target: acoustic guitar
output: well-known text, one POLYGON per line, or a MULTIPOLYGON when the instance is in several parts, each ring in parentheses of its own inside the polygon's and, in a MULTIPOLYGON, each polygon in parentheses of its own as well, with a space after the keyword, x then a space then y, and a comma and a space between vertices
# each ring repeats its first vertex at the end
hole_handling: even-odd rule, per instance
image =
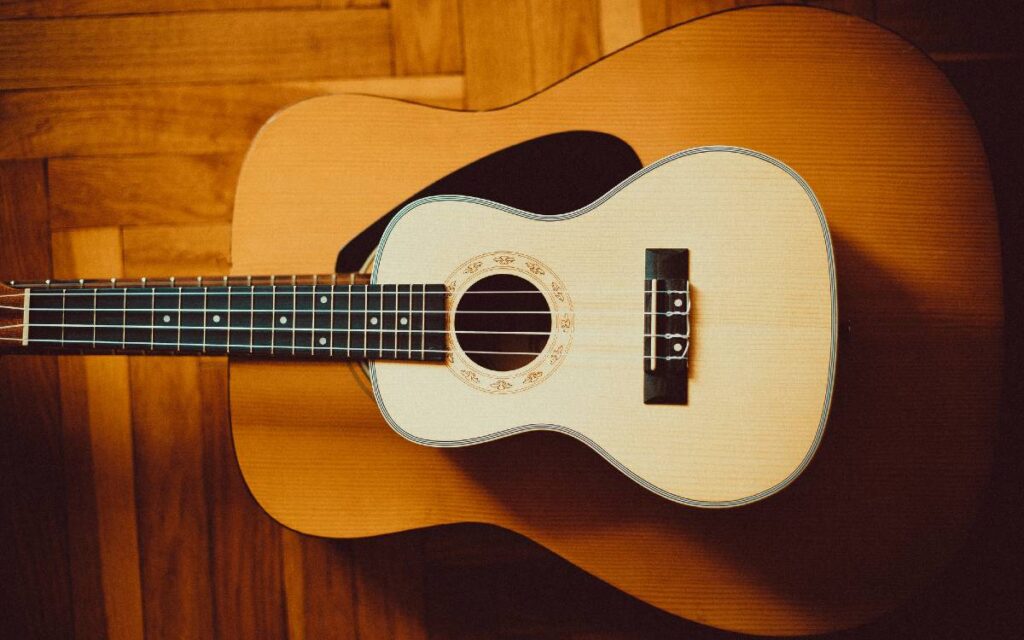
POLYGON ((939 569, 963 536, 987 473, 999 380, 1001 313, 998 241, 986 164, 972 121, 949 83, 928 59, 899 38, 865 21, 811 8, 765 7, 715 15, 656 34, 513 106, 486 112, 448 111, 362 95, 311 99, 278 113, 258 134, 243 165, 236 194, 231 277, 12 282, 0 291, 4 350, 229 355, 233 436, 239 464, 254 498, 281 524, 316 536, 357 537, 462 521, 488 522, 522 533, 605 581, 669 612, 718 627, 767 634, 817 633, 856 625, 896 605, 939 569), (328 273, 320 276, 253 276, 249 273, 328 273))

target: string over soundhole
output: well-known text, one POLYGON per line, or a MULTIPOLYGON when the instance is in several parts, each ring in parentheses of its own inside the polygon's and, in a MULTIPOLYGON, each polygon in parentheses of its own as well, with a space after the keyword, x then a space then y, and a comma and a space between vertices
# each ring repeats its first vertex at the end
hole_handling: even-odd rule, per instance
POLYGON ((454 319, 455 337, 468 358, 481 367, 493 371, 511 371, 527 366, 542 353, 550 337, 553 324, 551 310, 545 297, 532 282, 515 275, 499 274, 485 277, 471 285, 458 301, 454 319))

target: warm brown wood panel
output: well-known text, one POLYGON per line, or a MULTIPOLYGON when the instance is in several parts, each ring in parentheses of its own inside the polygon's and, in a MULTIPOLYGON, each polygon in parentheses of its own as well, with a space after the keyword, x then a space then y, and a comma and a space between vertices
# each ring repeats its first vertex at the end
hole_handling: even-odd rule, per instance
POLYGON ((632 43, 644 36, 643 12, 643 3, 639 0, 600 0, 599 14, 600 22, 600 34, 601 54, 606 55, 632 43))
POLYGON ((485 109, 497 107, 524 98, 534 91, 533 69, 529 12, 530 0, 512 0, 495 4, 486 0, 461 0, 466 82, 466 107, 473 109, 485 109))
POLYGON ((1021 34, 1024 34, 1024 12, 1017 0, 990 0, 986 2, 964 2, 960 0, 877 0, 877 20, 931 53, 946 54, 953 52, 976 55, 985 53, 1015 51, 1019 53, 1022 45, 1021 34))
POLYGON ((227 273, 230 262, 230 246, 231 228, 229 224, 210 224, 204 225, 146 226, 131 227, 124 230, 124 255, 125 275, 129 277, 158 277, 175 276, 180 277, 213 276, 227 273))
POLYGON ((23 17, 68 17, 92 15, 104 15, 200 11, 242 9, 299 8, 318 7, 318 0, 7 0, 0 4, 0 18, 23 17))
POLYGON ((69 21, 39 20, 0 21, 0 90, 91 85, 184 82, 225 82, 331 78, 380 75, 391 72, 388 14, 381 10, 347 11, 298 11, 220 12, 142 16, 83 18, 69 21))
POLYGON ((202 427, 209 506, 211 515, 210 536, 216 637, 276 640, 287 637, 280 537, 282 530, 252 499, 241 477, 230 438, 230 419, 227 404, 227 364, 225 359, 202 360, 199 365, 199 384, 202 412, 202 427))
POLYGON ((552 84, 600 57, 599 8, 597 0, 530 0, 530 30, 532 38, 533 70, 534 89, 539 90, 552 84))
POLYGON ((211 154, 172 156, 156 155, 55 158, 47 164, 50 195, 51 225, 55 228, 67 228, 114 225, 185 224, 216 222, 230 222, 234 188, 242 158, 240 154, 211 154))
MULTIPOLYGON (((73 445, 68 448, 68 473, 76 489, 68 494, 69 536, 91 550, 93 554, 74 554, 72 560, 76 603, 83 603, 75 624, 83 637, 107 637, 127 640, 142 634, 142 611, 135 501, 130 388, 127 357, 104 356, 85 359, 64 356, 59 359, 65 440, 73 445), (102 632, 93 633, 95 625, 101 621, 102 632), (94 582, 102 588, 94 593, 94 582), (98 613, 95 621, 88 615, 98 613)), ((122 273, 122 237, 118 227, 97 227, 87 229, 56 231, 52 239, 55 278, 74 279, 89 273, 102 273, 107 277, 120 277, 122 273)))
MULTIPOLYGON (((0 438, 0 552, 0 603, 5 634, 11 637, 69 637, 76 626, 69 559, 82 552, 86 562, 96 563, 90 545, 79 545, 67 538, 66 491, 74 492, 75 486, 68 486, 64 452, 66 444, 61 428, 58 374, 55 358, 39 356, 27 358, 0 355, 0 438)), ((0 271, 5 279, 27 278, 51 273, 44 162, 0 162, 0 271)))
POLYGON ((424 591, 424 571, 421 535, 391 535, 354 542, 354 580, 358 637, 362 640, 388 640, 395 638, 414 640, 427 640, 424 611, 425 601, 430 595, 424 591))
POLYGON ((354 543, 305 536, 289 531, 286 535, 293 538, 286 553, 286 565, 292 564, 291 570, 301 574, 301 604, 297 607, 292 604, 298 595, 294 592, 289 593, 289 612, 302 613, 302 618, 290 623, 290 630, 301 628, 305 635, 294 637, 290 640, 345 640, 358 637, 355 592, 356 585, 353 565, 354 543))
POLYGON ((456 73, 462 70, 462 60, 461 23, 458 0, 392 0, 390 4, 395 55, 395 70, 397 75, 409 75, 439 73, 456 73))
POLYGON ((136 154, 174 154, 243 153, 260 126, 278 110, 309 97, 335 93, 366 93, 449 107, 461 107, 463 102, 463 80, 461 76, 422 76, 418 77, 275 83, 271 84, 183 85, 141 87, 127 86, 45 91, 0 92, 0 159, 93 155, 136 154))
POLYGON ((146 640, 214 637, 214 578, 211 574, 210 511, 206 489, 204 420, 198 361, 190 357, 131 358, 131 382, 135 401, 133 406, 135 471, 145 632, 146 640))
POLYGON ((668 23, 673 24, 692 19, 718 11, 740 7, 776 4, 799 4, 824 7, 842 12, 869 18, 873 16, 875 0, 801 0, 782 2, 778 0, 667 0, 667 9, 668 23))

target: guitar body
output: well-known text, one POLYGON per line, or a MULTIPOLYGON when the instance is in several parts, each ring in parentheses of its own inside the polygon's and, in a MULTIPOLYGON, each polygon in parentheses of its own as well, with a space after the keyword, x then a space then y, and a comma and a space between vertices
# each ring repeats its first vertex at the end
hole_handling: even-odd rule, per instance
POLYGON ((645 166, 682 150, 720 145, 757 150, 764 157, 720 150, 690 153, 648 172, 587 212, 539 221, 477 201, 430 200, 394 217, 373 267, 376 282, 457 282, 460 271, 497 256, 514 258, 487 268, 514 269, 530 258, 558 278, 574 307, 567 357, 524 392, 483 391, 500 379, 469 381, 453 366, 377 362, 369 379, 357 364, 231 361, 230 384, 233 434, 240 467, 255 499, 283 525, 313 535, 349 538, 457 522, 486 522, 519 532, 608 583, 671 613, 721 628, 768 634, 812 633, 854 626, 891 608, 937 573, 962 539, 987 476, 999 389, 1002 317, 998 238, 986 163, 972 121, 950 84, 925 56, 891 33, 856 18, 813 9, 766 7, 722 13, 656 34, 519 103, 486 113, 449 111, 365 96, 334 96, 307 101, 278 114, 256 137, 239 179, 232 246, 234 273, 319 273, 331 271, 340 248, 416 192, 489 154, 541 136, 578 129, 610 134, 630 145, 645 166), (689 248, 694 310, 689 399, 683 421, 640 403, 643 319, 610 320, 602 329, 585 315, 615 305, 627 289, 642 295, 644 248, 689 248), (700 509, 680 503, 732 503, 767 498, 735 509, 700 509), (813 196, 829 222, 836 299, 827 245, 813 196), (725 460, 737 465, 728 482, 707 482, 725 460), (633 343, 601 353, 583 348, 608 339, 633 343), (554 428, 563 433, 532 432, 497 438, 526 427, 554 428), (638 477, 664 489, 672 501, 640 485, 638 477), (644 180, 673 186, 638 190, 644 180), (830 412, 819 447, 822 410, 830 412))

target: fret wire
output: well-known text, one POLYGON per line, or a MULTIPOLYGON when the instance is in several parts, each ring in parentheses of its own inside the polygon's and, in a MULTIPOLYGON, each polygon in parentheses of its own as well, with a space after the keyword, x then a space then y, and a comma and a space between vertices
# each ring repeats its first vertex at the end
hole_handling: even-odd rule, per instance
POLYGON ((316 306, 318 301, 317 296, 317 277, 314 275, 314 283, 312 289, 312 294, 311 315, 312 313, 310 336, 311 334, 310 344, 311 354, 315 356, 316 342, 316 333, 315 329, 316 323, 316 306))
MULTIPOLYGON (((297 329, 297 289, 295 286, 295 277, 293 274, 292 279, 292 325, 293 329, 297 329)), ((291 353, 294 357, 296 350, 296 334, 294 330, 291 335, 291 353)))
POLYGON ((63 348, 64 345, 65 336, 66 312, 66 290, 62 290, 61 309, 61 334, 60 343, 63 348))
POLYGON ((203 300, 202 323, 202 352, 205 353, 206 351, 207 337, 206 339, 208 321, 207 314, 207 294, 208 288, 203 286, 203 300))
MULTIPOLYGON (((394 347, 397 351, 398 346, 399 322, 399 294, 398 296, 399 289, 399 285, 395 284, 395 297, 394 295, 395 302, 393 324, 393 333, 394 331, 393 340, 394 347)), ((382 301, 383 303, 383 296, 382 301)))
POLYGON ((127 307, 128 303, 127 298, 127 289, 123 289, 122 316, 122 343, 126 345, 127 318, 127 307))
POLYGON ((352 286, 347 287, 347 302, 346 325, 346 357, 351 357, 351 335, 352 331, 351 327, 352 323, 352 286))
MULTIPOLYGON (((155 344, 155 327, 156 295, 156 288, 154 287, 151 292, 151 312, 150 335, 150 344, 155 344)), ((146 286, 146 278, 143 278, 142 282, 144 287, 146 286)))
POLYGON ((271 285, 272 293, 271 297, 272 305, 272 309, 270 319, 271 334, 270 339, 270 352, 273 356, 276 339, 276 287, 274 284, 274 278, 272 275, 271 280, 271 285))
POLYGON ((255 318, 255 287, 250 285, 249 287, 250 291, 250 313, 249 336, 249 352, 250 354, 254 353, 254 340, 255 318))
POLYGON ((421 323, 421 336, 420 334, 421 342, 421 360, 425 360, 426 321, 427 317, 426 312, 426 284, 422 284, 421 305, 422 314, 421 323))
POLYGON ((177 337, 176 342, 177 346, 176 351, 180 351, 181 347, 182 312, 182 300, 181 295, 182 289, 178 287, 178 291, 177 328, 177 337))
POLYGON ((332 278, 330 301, 330 309, 329 313, 330 323, 329 346, 329 353, 333 353, 334 343, 335 315, 334 317, 335 305, 336 281, 337 278, 335 274, 332 278))
POLYGON ((97 323, 97 311, 98 303, 97 305, 98 288, 93 290, 93 335, 92 340, 94 348, 96 341, 97 323))
POLYGON ((227 278, 225 275, 224 283, 227 293, 227 302, 226 325, 227 329, 226 338, 226 352, 230 355, 231 343, 231 330, 232 287, 227 286, 227 278))

